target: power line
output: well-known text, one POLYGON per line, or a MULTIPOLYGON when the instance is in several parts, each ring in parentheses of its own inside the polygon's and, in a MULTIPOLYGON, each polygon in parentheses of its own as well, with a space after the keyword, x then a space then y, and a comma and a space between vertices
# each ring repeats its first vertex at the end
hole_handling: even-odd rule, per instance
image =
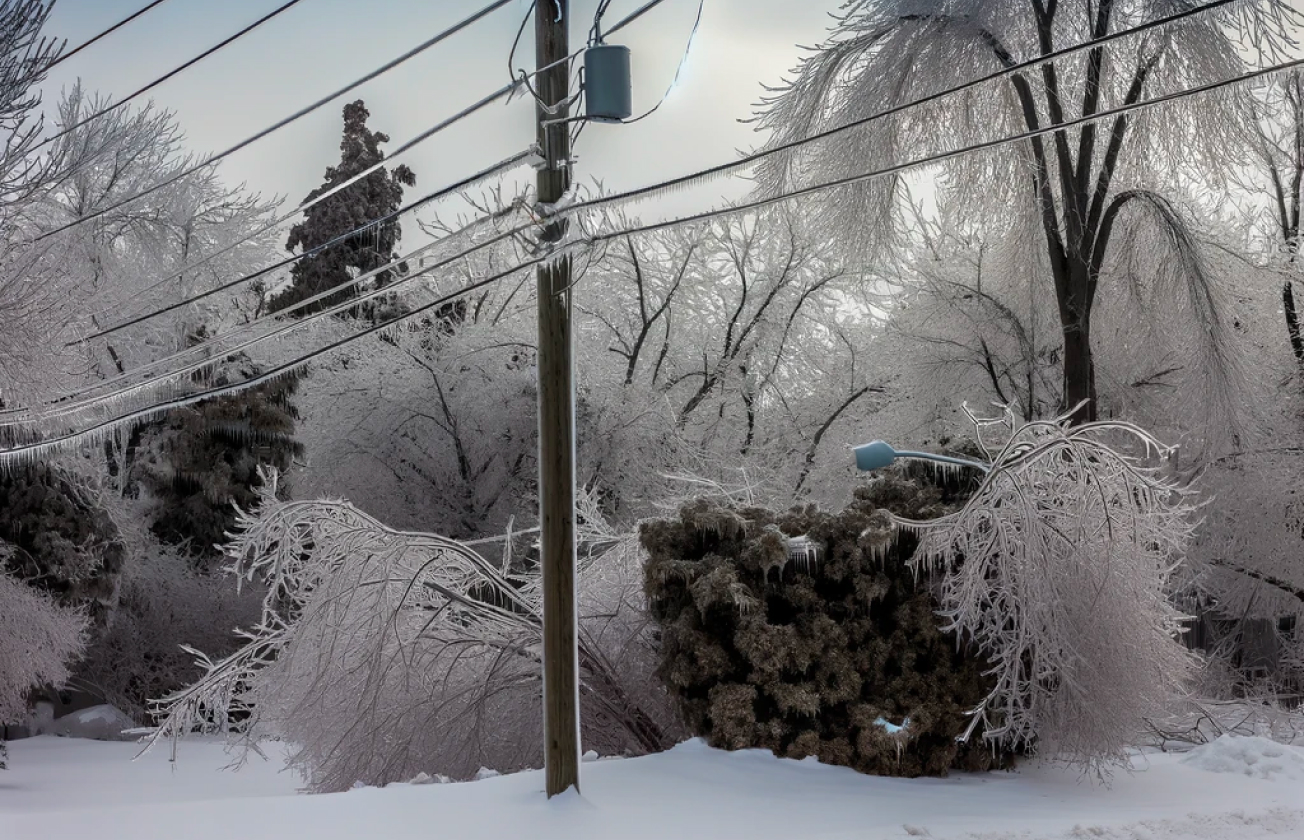
MULTIPOLYGON (((450 263, 484 247, 512 236, 517 235, 530 229, 530 225, 524 225, 509 231, 497 237, 490 241, 463 252, 429 269, 411 277, 401 279, 388 287, 390 289, 416 276, 419 276, 437 268, 450 263)), ((626 27, 663 2, 665 0, 649 0, 649 1, 621 20, 611 27, 610 32, 614 33, 626 27)), ((366 279, 366 277, 361 277, 340 286, 335 289, 324 292, 314 298, 300 302, 293 306, 276 314, 282 315, 299 307, 303 307, 319 298, 323 298, 340 290, 345 287, 355 285, 359 282, 366 279)), ((191 270, 199 266, 252 237, 252 236, 231 245, 226 248, 212 254, 200 261, 182 269, 178 272, 169 272, 168 278, 172 278, 176 274, 191 270)), ((138 323, 150 317, 154 317, 164 311, 170 311, 184 305, 207 296, 212 293, 201 293, 201 294, 186 300, 179 304, 173 305, 137 319, 133 319, 133 323, 138 323)), ((514 88, 520 82, 517 82, 506 86, 493 94, 472 106, 467 111, 477 110, 489 101, 493 99, 500 98, 514 88)), ((412 140, 390 158, 390 160, 428 136, 443 125, 442 124, 434 129, 412 140)), ((582 50, 574 52, 566 58, 558 61, 548 66, 535 71, 535 75, 564 62, 572 59, 583 51, 582 50)), ((130 391, 135 391, 164 379, 170 378, 176 375, 175 373, 170 375, 162 377, 158 377, 149 382, 139 384, 128 389, 130 391)), ((230 338, 230 333, 188 349, 185 353, 203 349, 214 341, 223 338, 230 338)), ((416 253, 420 253, 423 249, 419 249, 401 260, 398 260, 379 270, 383 270, 394 267, 406 260, 411 259, 416 253)), ((84 404, 96 403, 107 400, 116 398, 122 394, 111 394, 90 401, 86 401, 84 404)), ((91 386, 82 392, 98 390, 106 385, 108 381, 91 386)), ((112 379, 118 380, 126 376, 138 375, 142 369, 138 369, 127 374, 122 374, 112 379)), ((350 308, 357 305, 360 301, 356 299, 340 306, 343 308, 350 308)), ((79 395, 75 393, 64 397, 59 402, 65 402, 69 399, 75 399, 79 395)), ((76 410, 71 406, 63 406, 59 413, 67 413, 71 410, 76 410)), ((346 187, 351 183, 351 181, 337 186, 333 191, 337 191, 346 187)), ((263 229, 264 231, 284 220, 282 219, 263 229)), ((152 363, 144 367, 147 369, 154 367, 157 363, 152 363)), ((12 413, 24 412, 28 409, 16 409, 12 413)), ((235 281, 237 283, 251 278, 252 276, 235 281)), ((370 173, 364 173, 354 178, 356 179, 364 176, 370 173)), ((0 411, 0 417, 10 412, 0 411)), ((270 336, 263 336, 259 341, 265 340, 270 336)), ((235 283, 224 285, 224 288, 228 288, 235 283)), ((149 288, 155 288, 161 284, 157 283, 149 288)), ((228 350, 224 352, 228 354, 236 351, 232 350, 228 350)), ((311 320, 317 316, 315 315, 303 321, 311 320)), ((428 248, 440 243, 432 243, 428 248)), ((378 165, 373 168, 379 168, 379 163, 378 165)), ((317 313, 318 316, 324 313, 317 313)), ((325 195, 320 198, 327 197, 325 195)), ((11 423, 16 421, 8 421, 11 423)))
MULTIPOLYGON (((1142 102, 1117 107, 1062 123, 983 142, 876 170, 826 182, 741 204, 670 220, 585 237, 563 246, 562 251, 582 246, 588 247, 622 237, 657 231, 758 209, 835 188, 899 173, 912 168, 931 165, 961 156, 1021 142, 1081 125, 1155 107, 1164 104, 1304 65, 1304 57, 1246 73, 1232 78, 1173 92, 1142 102)), ((512 236, 529 227, 523 226, 508 231, 421 272, 428 273, 476 251, 512 236)), ((114 394, 88 400, 87 405, 97 404, 178 375, 174 373, 114 394)), ((567 217, 582 210, 606 203, 599 198, 558 210, 556 216, 567 217)), ((356 305, 361 301, 353 300, 336 308, 342 310, 356 305)), ((281 330, 250 343, 258 343, 286 331, 281 330)), ((558 252, 543 256, 555 258, 558 252)))
POLYGON ((613 34, 625 28, 662 3, 665 0, 649 0, 649 1, 619 21, 607 30, 607 35, 613 34))
POLYGON ((969 81, 875 113, 804 138, 759 151, 736 160, 655 184, 590 200, 584 205, 592 207, 624 202, 707 179, 734 174, 760 161, 883 119, 922 105, 1036 68, 1044 64, 1180 21, 1240 1, 1236 0, 1213 0, 1208 3, 1051 52, 1010 66, 969 81))
MULTIPOLYGON (((470 116, 514 91, 524 83, 523 78, 518 78, 453 116, 412 139, 397 149, 386 159, 289 212, 263 227, 209 255, 169 273, 166 277, 112 307, 117 308, 167 283, 175 276, 193 271, 258 236, 373 173, 425 140, 455 123, 470 116)), ((38 241, 132 202, 187 176, 272 132, 302 115, 342 95, 363 82, 373 78, 512 0, 499 0, 405 55, 360 80, 255 136, 137 195, 38 236, 34 241, 38 241)), ((608 32, 614 34, 666 0, 651 0, 615 24, 608 32)), ((569 61, 584 51, 579 49, 563 60, 569 61)), ((531 74, 536 75, 552 67, 548 66, 531 74)))
MULTIPOLYGON (((29 407, 0 412, 1 427, 65 416, 128 397, 158 387, 174 384, 177 378, 196 372, 217 363, 223 358, 303 328, 314 322, 338 315, 476 253, 508 239, 532 227, 532 223, 507 230, 382 287, 301 318, 284 323, 270 331, 231 346, 222 346, 233 338, 259 325, 269 322, 283 321, 286 316, 373 278, 386 271, 396 269, 420 255, 444 244, 448 237, 421 247, 378 268, 275 312, 160 359, 64 396, 48 404, 48 411, 34 413, 29 407), (89 396, 95 392, 176 362, 183 364, 166 372, 97 396, 89 396), (182 361, 196 355, 204 356, 201 360, 192 362, 182 361)), ((463 232, 486 220, 494 220, 494 215, 463 228, 463 232)))
POLYGON ((175 277, 201 267, 300 214, 377 172, 413 148, 449 127, 489 105, 498 95, 492 94, 438 123, 405 142, 386 158, 378 161, 349 178, 269 222, 262 227, 188 265, 174 271, 170 271, 167 276, 143 290, 135 293, 114 307, 122 305, 169 282, 175 277))
POLYGON ((69 51, 63 54, 50 63, 47 69, 52 69, 121 28, 125 26, 166 1, 167 0, 153 0, 144 7, 121 20, 69 51))
MULTIPOLYGON (((65 127, 57 133, 45 139, 32 149, 34 151, 55 142, 87 124, 119 109, 241 38, 298 4, 302 0, 288 0, 280 6, 196 56, 180 65, 122 99, 91 114, 70 126, 65 127)), ((143 14, 149 7, 136 14, 143 14)))
MULTIPOLYGON (((620 237, 651 232, 763 208, 823 191, 900 173, 909 169, 936 164, 958 157, 1040 137, 1094 122, 1143 110, 1298 67, 1304 66, 1303 57, 1245 73, 1228 79, 1207 83, 1128 105, 1121 106, 1053 125, 926 156, 884 168, 765 197, 751 202, 721 208, 671 220, 590 236, 571 244, 593 245, 620 237)), ((582 210, 609 203, 609 199, 600 198, 576 204, 558 211, 558 215, 567 216, 582 210)), ((639 194, 683 182, 682 178, 665 184, 634 191, 639 194)))
POLYGON ((220 152, 209 156, 197 163, 136 194, 76 219, 37 236, 34 241, 40 241, 99 217, 161 190, 214 164, 304 117, 418 55, 469 26, 494 11, 516 0, 496 0, 484 8, 405 53, 334 92, 320 99, 272 125, 220 152))
MULTIPOLYGON (((1063 123, 976 144, 900 164, 742 204, 672 220, 587 237, 564 247, 590 246, 620 237, 655 231, 757 209, 830 189, 901 172, 910 168, 935 164, 952 158, 1019 142, 1092 122, 1146 109, 1304 65, 1303 58, 1277 64, 1228 79, 1178 91, 1141 102, 1110 109, 1063 123)), ((157 404, 98 423, 86 429, 37 443, 0 451, 0 461, 14 453, 34 453, 46 447, 53 448, 64 442, 71 442, 119 424, 148 417, 162 411, 255 386, 301 366, 308 360, 357 339, 374 333, 525 268, 556 258, 557 251, 541 256, 398 317, 331 344, 247 381, 157 404)), ((120 392, 87 401, 87 405, 101 404, 136 392, 154 383, 146 382, 120 392)), ((226 354, 285 333, 309 320, 304 319, 230 350, 226 354)), ((478 250, 513 235, 517 231, 507 231, 471 249, 478 250)), ((415 276, 427 274, 464 256, 465 252, 419 272, 415 276)), ((591 201, 558 212, 569 214, 594 205, 591 201)), ((190 372, 184 369, 153 380, 157 382, 190 372)), ((334 309, 354 307, 361 301, 353 300, 334 309)), ((201 368, 216 361, 210 359, 193 369, 201 368)), ((382 293, 384 289, 373 292, 370 296, 382 293)), ((72 412, 58 411, 54 416, 72 412)))
MULTIPOLYGON (((443 261, 438 264, 399 281, 384 290, 379 290, 364 296, 360 299, 355 299, 347 302, 333 309, 322 312, 308 318, 300 321, 288 328, 284 328, 267 335, 261 336, 236 348, 224 350, 222 355, 228 355, 241 349, 277 336, 296 326, 299 326, 320 316, 328 314, 334 314, 339 311, 354 307, 364 300, 368 299, 389 290, 403 282, 429 273, 429 272, 463 258, 469 254, 522 232, 529 229, 530 225, 525 225, 506 232, 468 250, 460 253, 443 261)), ((104 402, 122 397, 128 395, 133 392, 137 392, 149 386, 177 376, 194 369, 202 368, 205 364, 201 364, 181 371, 175 371, 161 377, 157 377, 152 380, 135 385, 114 394, 110 394, 89 400, 83 400, 79 405, 73 406, 61 406, 57 411, 56 415, 71 413, 83 407, 104 402)), ((649 0, 649 1, 613 26, 608 32, 614 33, 627 26, 660 4, 663 0, 649 0)), ((334 290, 329 290, 320 294, 309 300, 300 302, 296 306, 302 307, 318 299, 334 294, 341 287, 355 285, 375 273, 394 267, 407 259, 411 259, 412 255, 409 255, 401 260, 397 260, 371 274, 353 280, 334 290)), ((535 71, 536 75, 560 64, 564 62, 572 59, 582 51, 582 49, 566 57, 547 66, 535 71)), ((518 83, 509 84, 485 99, 499 98, 512 90, 518 83)), ((417 143, 431 132, 427 132, 427 134, 414 139, 407 144, 399 153, 417 143)), ((189 348, 187 352, 203 349, 217 339, 207 342, 193 348, 189 348)), ((97 390, 102 387, 106 383, 100 383, 85 390, 90 391, 97 390)), ((126 377, 140 374, 140 368, 128 374, 124 374, 126 377)), ((76 394, 64 398, 64 403, 68 399, 74 399, 78 396, 76 394)), ((334 191, 344 188, 349 182, 336 187, 334 191)), ((481 102, 471 108, 474 109, 480 107, 481 102)), ((231 334, 228 334, 218 338, 229 338, 231 334)), ((177 308, 175 305, 167 308, 169 310, 177 308)), ((217 255, 216 254, 208 256, 207 260, 217 255)), ((26 410, 19 410, 13 413, 20 411, 26 414, 26 410)), ((0 417, 4 414, 9 412, 0 412, 0 417)), ((10 421, 10 425, 18 421, 10 421)), ((134 321, 137 323, 144 318, 134 321)), ((184 301, 183 303, 179 305, 185 305, 184 301)), ((210 359, 208 363, 213 362, 210 359)), ((171 272, 168 276, 172 276, 171 272)))
MULTIPOLYGON (((65 348, 113 334, 161 315, 166 314, 254 280, 318 254, 371 228, 380 226, 456 192, 462 191, 479 182, 515 167, 529 157, 531 152, 519 153, 459 181, 415 200, 387 215, 367 222, 320 245, 283 259, 271 265, 191 296, 183 300, 116 323, 77 340, 66 343, 65 348)), ((136 294, 145 294, 170 281, 174 275, 169 274, 168 278, 152 285, 136 294)))
POLYGON ((192 405, 204 401, 234 394, 293 373, 314 359, 358 340, 388 329, 480 289, 551 259, 553 255, 543 255, 518 264, 507 270, 475 282, 410 311, 328 344, 238 383, 204 390, 181 397, 156 403, 145 408, 130 411, 84 428, 35 442, 0 450, 0 465, 9 466, 15 463, 27 463, 45 453, 55 453, 82 440, 106 433, 121 425, 144 421, 168 411, 192 405))
MULTIPOLYGON (((682 56, 670 83, 662 97, 647 111, 636 117, 623 120, 622 123, 627 125, 639 122, 651 116, 659 110, 677 86, 691 54, 694 41, 700 28, 705 6, 705 0, 699 0, 698 6, 694 22, 689 33, 682 56)), ((600 23, 600 12, 599 17, 595 22, 594 27, 596 32, 600 23)))

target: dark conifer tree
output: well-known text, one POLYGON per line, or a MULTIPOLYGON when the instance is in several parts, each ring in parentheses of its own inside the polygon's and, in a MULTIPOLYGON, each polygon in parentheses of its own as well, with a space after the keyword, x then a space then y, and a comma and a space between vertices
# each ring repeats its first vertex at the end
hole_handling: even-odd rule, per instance
MULTIPOLYGON (((290 286, 272 297, 269 308, 275 312, 394 261, 402 232, 398 219, 390 217, 401 207, 404 186, 415 186, 415 174, 405 164, 388 171, 383 167, 308 209, 303 220, 291 228, 286 249, 310 254, 293 266, 290 286), (370 227, 331 245, 326 244, 374 221, 370 227)), ((340 163, 327 169, 324 184, 308 195, 311 201, 386 158, 379 146, 390 139, 386 134, 366 128, 369 113, 361 99, 344 107, 344 124, 340 163)), ((297 314, 308 314, 342 302, 359 294, 356 288, 330 296, 303 309, 297 314)), ((398 271, 383 271, 364 286, 386 286, 398 271)))
MULTIPOLYGON (((289 376, 269 383, 173 411, 149 431, 133 465, 133 478, 143 484, 157 503, 153 513, 152 531, 166 543, 184 546, 199 562, 219 556, 215 546, 225 542, 225 536, 234 526, 237 505, 246 510, 253 506, 261 481, 257 468, 263 464, 285 472, 303 448, 293 436, 298 415, 291 398, 297 387, 297 376, 289 376)), ((206 389, 242 382, 260 374, 263 370, 243 354, 236 354, 198 381, 206 389)), ((196 343, 208 337, 203 328, 190 339, 196 343)))

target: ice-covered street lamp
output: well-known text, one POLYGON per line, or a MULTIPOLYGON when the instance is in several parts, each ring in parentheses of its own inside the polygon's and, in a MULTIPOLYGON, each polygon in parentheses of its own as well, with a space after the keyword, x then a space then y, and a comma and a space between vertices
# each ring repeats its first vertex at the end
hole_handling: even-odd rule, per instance
POLYGON ((976 461, 931 453, 912 451, 898 451, 884 441, 877 440, 853 448, 857 468, 863 471, 871 471, 881 469, 890 465, 898 458, 918 459, 927 460, 954 466, 975 468, 985 473, 991 471, 991 465, 976 461))

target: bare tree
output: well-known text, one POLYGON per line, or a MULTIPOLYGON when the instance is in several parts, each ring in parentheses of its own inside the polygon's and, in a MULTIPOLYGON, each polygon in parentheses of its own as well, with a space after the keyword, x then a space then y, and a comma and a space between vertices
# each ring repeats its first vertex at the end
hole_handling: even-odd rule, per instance
MULTIPOLYGON (((1060 323, 1064 406, 1076 407, 1075 422, 1094 420, 1098 413, 1093 314, 1099 291, 1123 232, 1146 239, 1143 247, 1166 255, 1180 281, 1169 290, 1197 316, 1200 359, 1214 395, 1234 383, 1224 316, 1213 303, 1212 280, 1171 196, 1155 189, 1155 174, 1171 169, 1176 156, 1201 162, 1203 176, 1218 183, 1246 112, 1238 91, 1208 94, 1191 107, 1172 107, 1070 125, 1076 121, 1165 93, 1235 77, 1244 69, 1239 43, 1254 43, 1262 55, 1277 55, 1289 42, 1287 29, 1295 14, 1283 0, 1259 0, 1201 14, 1162 29, 1100 45, 925 107, 915 108, 771 159, 760 174, 764 189, 774 191, 844 176, 974 143, 1062 125, 1064 129, 991 154, 964 156, 947 166, 942 188, 955 193, 979 221, 1023 212, 1038 220, 1060 323)), ((1146 0, 1104 0, 1067 4, 1054 0, 992 0, 959 5, 941 0, 865 0, 850 4, 827 44, 802 63, 794 80, 765 103, 759 122, 778 144, 834 127, 1071 45, 1106 36, 1170 13, 1171 4, 1146 0)), ((826 193, 827 211, 844 240, 868 254, 896 238, 891 209, 900 191, 894 181, 863 182, 826 193)), ((1222 413, 1234 406, 1214 401, 1209 408, 1222 413)))
MULTIPOLYGON (((858 278, 845 270, 797 213, 781 212, 728 223, 631 237, 577 265, 577 430, 580 445, 579 482, 601 493, 606 515, 628 525, 683 489, 666 476, 686 473, 727 484, 748 473, 786 503, 796 496, 834 499, 847 490, 852 471, 835 444, 850 442, 852 422, 880 389, 868 344, 874 334, 857 326, 862 313, 858 278)), ((438 530, 461 539, 500 532, 533 494, 535 318, 530 286, 523 274, 486 288, 409 330, 402 329, 324 360, 305 383, 303 401, 310 465, 296 477, 296 486, 311 494, 345 493, 391 525, 438 530)), ((516 242, 479 253, 440 272, 412 295, 450 291, 520 262, 528 243, 516 242)))
POLYGON ((51 187, 67 169, 67 162, 51 154, 39 154, 43 122, 39 115, 40 97, 36 90, 58 52, 58 45, 40 34, 53 5, 52 0, 3 0, 0 4, 0 318, 4 325, 0 339, 0 402, 8 401, 32 386, 50 366, 40 364, 43 351, 61 331, 56 307, 64 291, 48 259, 50 249, 30 244, 35 231, 28 214, 33 201, 51 187))
MULTIPOLYGON (((639 436, 672 447, 682 466, 692 463, 703 477, 723 478, 722 470, 744 465, 773 482, 775 493, 801 495, 808 491, 817 458, 828 447, 830 431, 858 413, 866 396, 882 390, 866 349, 871 333, 862 327, 861 278, 846 269, 829 243, 819 238, 799 208, 786 208, 745 218, 626 239, 593 269, 593 279, 581 288, 580 307, 589 322, 581 327, 594 345, 607 351, 588 362, 606 388, 621 383, 601 400, 645 405, 639 436)), ((597 460, 612 469, 616 452, 597 460)), ((631 454, 640 448, 631 440, 631 454)))
POLYGON ((36 89, 45 78, 51 62, 57 58, 62 45, 40 34, 53 7, 53 0, 3 0, 0 4, 0 133, 3 137, 3 145, 0 149, 0 199, 7 209, 21 205, 48 187, 68 164, 54 156, 36 154, 42 145, 41 135, 44 125, 38 111, 41 101, 36 89))
POLYGON ((1304 73, 1294 69, 1260 85, 1254 104, 1257 109, 1256 118, 1249 122, 1253 160, 1248 177, 1240 185, 1260 193, 1266 187, 1269 194, 1271 226, 1277 245, 1285 255, 1291 271, 1282 281, 1281 298, 1286 336, 1296 361, 1304 367, 1304 336, 1301 332, 1300 313, 1294 290, 1298 281, 1302 204, 1304 200, 1304 73))
MULTIPOLYGON (((85 648, 88 620, 73 609, 58 605, 50 595, 25 584, 5 571, 11 547, 0 543, 0 724, 19 720, 27 710, 29 693, 38 686, 49 685, 62 686, 70 677, 70 666, 85 648)), ((0 769, 4 769, 3 739, 0 739, 0 769)))

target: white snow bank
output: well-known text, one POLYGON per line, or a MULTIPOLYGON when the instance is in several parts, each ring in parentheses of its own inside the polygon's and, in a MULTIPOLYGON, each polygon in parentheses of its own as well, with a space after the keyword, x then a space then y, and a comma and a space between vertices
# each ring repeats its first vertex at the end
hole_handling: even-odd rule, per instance
POLYGON ((111 705, 98 705, 58 718, 42 727, 42 733, 65 737, 82 738, 104 741, 114 741, 135 740, 132 736, 122 734, 126 731, 136 727, 136 723, 122 711, 111 705))
POLYGON ((1292 781, 1304 781, 1304 749, 1283 745, 1261 737, 1253 736, 1246 737, 1231 735, 1224 735, 1215 740, 1194 749, 1181 758, 1182 764, 1212 773, 1242 775, 1259 779, 1280 779, 1292 781))
MULTIPOLYGON (((780 760, 762 751, 721 752, 692 741, 658 756, 583 764, 582 795, 544 798, 542 773, 529 772, 458 784, 405 784, 325 796, 291 795, 296 780, 255 757, 243 772, 214 773, 229 760, 218 743, 185 742, 174 766, 164 748, 130 763, 134 745, 38 737, 11 744, 13 770, 0 774, 0 838, 94 838, 98 840, 277 840, 300 836, 319 840, 428 840, 433 836, 471 840, 611 840, 910 840, 1242 840, 1304 840, 1304 813, 1298 800, 1299 786, 1242 775, 1204 772, 1171 755, 1142 756, 1134 773, 1119 773, 1110 789, 1096 786, 1065 769, 1029 766, 1017 772, 913 780, 870 777, 811 761, 780 760)), ((274 744, 267 752, 280 761, 285 756, 274 744)))
MULTIPOLYGON (((0 840, 43 838, 72 840, 76 835, 53 830, 43 833, 17 831, 7 833, 10 822, 23 813, 37 814, 55 812, 66 816, 75 811, 86 811, 93 819, 106 810, 129 804, 143 808, 187 803, 202 800, 247 800, 260 797, 294 797, 303 782, 297 774, 284 771, 286 751, 282 744, 269 743, 261 746, 269 761, 252 754, 239 772, 223 770, 236 759, 219 739, 204 736, 179 743, 175 765, 166 745, 136 760, 142 744, 44 736, 9 742, 9 771, 0 771, 0 840)), ((115 840, 131 836, 125 826, 122 832, 97 830, 82 836, 98 840, 115 840)), ((182 830, 172 840, 189 836, 182 830)))

